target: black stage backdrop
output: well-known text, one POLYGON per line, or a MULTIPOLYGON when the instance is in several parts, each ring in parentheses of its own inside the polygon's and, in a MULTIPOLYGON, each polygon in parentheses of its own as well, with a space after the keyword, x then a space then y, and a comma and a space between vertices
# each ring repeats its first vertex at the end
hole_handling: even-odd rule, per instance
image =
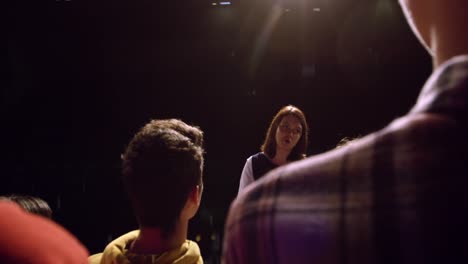
POLYGON ((0 195, 15 193, 35 195, 46 199, 54 211, 54 219, 72 232, 94 253, 102 250, 108 241, 137 226, 120 182, 120 155, 133 134, 151 118, 178 118, 201 127, 206 135, 205 191, 202 208, 190 225, 190 238, 198 240, 207 263, 218 263, 224 222, 231 201, 236 196, 239 179, 246 157, 258 151, 271 118, 282 105, 295 104, 306 113, 310 128, 309 154, 314 155, 332 149, 341 138, 362 136, 381 127, 410 109, 431 69, 430 59, 411 32, 395 0, 339 0, 281 1, 267 0, 231 1, 229 5, 221 5, 219 1, 194 0, 168 1, 120 1, 44 0, 40 1, 16 1, 7 5, 6 35, 7 57, 3 62, 6 73, 1 86, 1 137, 2 143, 0 195))

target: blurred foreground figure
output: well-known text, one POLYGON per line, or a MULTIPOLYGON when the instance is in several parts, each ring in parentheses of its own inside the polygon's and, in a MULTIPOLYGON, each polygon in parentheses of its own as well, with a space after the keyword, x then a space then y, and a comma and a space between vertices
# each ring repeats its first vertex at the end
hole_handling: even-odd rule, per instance
POLYGON ((0 201, 0 263, 5 264, 62 264, 66 263, 73 264, 87 264, 88 253, 84 246, 64 228, 45 218, 27 212, 14 203, 5 201, 0 201))
POLYGON ((397 263, 453 263, 468 258, 468 216, 468 136, 468 32, 464 18, 468 9, 468 0, 401 0, 400 4, 411 27, 433 58, 434 71, 423 88, 415 105, 408 114, 396 120, 381 130, 335 150, 278 168, 245 189, 231 206, 225 229, 223 261, 227 263, 397 263))

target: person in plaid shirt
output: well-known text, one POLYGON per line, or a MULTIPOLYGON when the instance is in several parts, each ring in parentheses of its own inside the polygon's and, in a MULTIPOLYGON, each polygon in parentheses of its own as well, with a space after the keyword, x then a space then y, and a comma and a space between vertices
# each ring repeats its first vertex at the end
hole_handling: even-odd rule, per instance
POLYGON ((468 34, 464 18, 468 5, 467 0, 400 0, 400 4, 412 29, 433 58, 434 71, 424 86, 415 105, 408 114, 391 122, 387 127, 341 148, 275 169, 250 186, 232 203, 225 227, 223 263, 453 263, 468 258, 468 177, 468 34))

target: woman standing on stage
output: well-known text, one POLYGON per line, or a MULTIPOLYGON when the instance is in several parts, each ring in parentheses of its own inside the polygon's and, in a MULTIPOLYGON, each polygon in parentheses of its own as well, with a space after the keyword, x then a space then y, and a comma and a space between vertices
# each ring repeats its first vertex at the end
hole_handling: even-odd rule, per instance
POLYGON ((271 122, 266 134, 265 140, 260 149, 260 152, 249 157, 246 162, 241 175, 239 187, 239 193, 248 185, 261 177, 269 171, 277 167, 306 157, 308 128, 304 113, 299 108, 289 105, 280 109, 271 122))

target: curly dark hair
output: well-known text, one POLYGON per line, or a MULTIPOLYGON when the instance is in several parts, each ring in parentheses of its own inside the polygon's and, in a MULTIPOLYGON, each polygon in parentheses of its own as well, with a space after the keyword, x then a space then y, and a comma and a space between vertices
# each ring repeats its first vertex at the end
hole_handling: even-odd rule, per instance
POLYGON ((196 186, 202 184, 202 178, 204 158, 203 141, 203 132, 197 127, 191 126, 178 119, 167 119, 163 120, 152 120, 141 129, 131 140, 122 157, 122 169, 124 186, 128 194, 140 227, 158 227, 167 235, 171 233, 191 190, 196 186))
POLYGON ((299 160, 305 158, 307 149, 308 141, 308 127, 304 113, 298 108, 292 105, 288 105, 281 108, 277 113, 272 120, 268 129, 266 135, 264 142, 261 146, 260 150, 263 152, 271 159, 276 155, 276 145, 275 134, 278 127, 281 121, 285 116, 290 115, 294 116, 299 119, 302 127, 302 133, 300 138, 298 142, 289 155, 287 159, 291 161, 299 160))

